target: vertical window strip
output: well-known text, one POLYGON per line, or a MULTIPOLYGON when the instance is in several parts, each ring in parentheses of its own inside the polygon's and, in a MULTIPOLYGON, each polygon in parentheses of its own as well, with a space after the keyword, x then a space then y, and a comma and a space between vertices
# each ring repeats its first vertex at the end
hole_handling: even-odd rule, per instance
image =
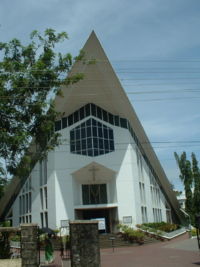
POLYGON ((41 226, 43 229, 44 225, 44 217, 42 212, 40 213, 41 221, 41 226))
POLYGON ((43 190, 44 189, 40 188, 40 198, 41 208, 43 211, 44 207, 43 194, 43 190))
POLYGON ((140 182, 139 181, 140 194, 141 204, 146 204, 145 190, 145 186, 144 183, 140 182))
POLYGON ((44 213, 45 219, 45 226, 48 227, 48 213, 46 212, 44 213))
POLYGON ((145 206, 141 206, 142 219, 142 223, 147 223, 148 222, 147 211, 147 207, 145 206))
POLYGON ((48 209, 48 200, 47 187, 44 187, 44 191, 45 203, 45 208, 48 209))
POLYGON ((43 161, 40 161, 39 167, 40 177, 40 186, 44 185, 43 184, 43 161))

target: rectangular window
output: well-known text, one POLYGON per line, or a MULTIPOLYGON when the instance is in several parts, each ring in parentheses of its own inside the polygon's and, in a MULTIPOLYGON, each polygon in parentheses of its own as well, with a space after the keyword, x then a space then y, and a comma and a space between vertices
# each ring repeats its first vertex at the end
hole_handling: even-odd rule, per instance
POLYGON ((84 119, 85 115, 85 111, 83 106, 80 110, 80 120, 84 119))
POLYGON ((81 139, 86 138, 86 135, 85 128, 81 128, 81 139))
POLYGON ((108 122, 108 114, 104 109, 103 111, 103 120, 107 122, 108 122))
POLYGON ((76 129, 75 134, 76 138, 75 136, 76 140, 80 140, 80 128, 78 128, 79 129, 76 129))
POLYGON ((22 214, 22 197, 20 195, 19 200, 19 212, 21 216, 22 214))
POLYGON ((40 179, 40 186, 44 185, 43 184, 43 161, 40 161, 39 165, 40 179))
POLYGON ((48 227, 48 213, 47 212, 43 213, 45 214, 45 226, 48 227))
POLYGON ((22 214, 25 214, 25 195, 23 195, 22 198, 22 214))
POLYGON ((119 116, 114 116, 115 126, 119 126, 119 116))
POLYGON ((63 117, 65 118, 62 118, 62 128, 66 128, 67 126, 67 117, 63 117))
POLYGON ((103 131, 102 127, 98 127, 98 135, 101 139, 103 136, 103 131))
POLYGON ((91 137, 92 135, 92 133, 91 126, 90 126, 86 128, 87 130, 87 137, 91 137))
POLYGON ((47 187, 45 187, 44 190, 45 204, 45 208, 48 209, 48 200, 47 187))
POLYGON ((148 222, 147 213, 147 208, 143 206, 141 208, 142 219, 142 223, 147 223, 148 222))
POLYGON ((120 123, 122 128, 127 128, 127 120, 123 118, 120 118, 120 123))
POLYGON ((44 222, 43 213, 40 213, 41 221, 41 226, 43 229, 44 225, 44 222))
POLYGON ((43 189, 41 187, 40 191, 40 195, 41 209, 45 208, 44 207, 43 198, 43 189))
POLYGON ((73 123, 73 115, 69 115, 68 118, 68 126, 71 126, 73 123))
POLYGON ((29 178, 29 190, 31 190, 32 185, 31 176, 29 178))
POLYGON ((103 204, 107 203, 107 193, 106 184, 89 184, 87 185, 82 185, 82 197, 83 205, 94 204, 103 204))
POLYGON ((28 210, 29 214, 31 212, 32 200, 32 194, 33 193, 29 192, 29 212, 28 210))
POLYGON ((47 159, 46 157, 43 161, 43 174, 44 182, 43 180, 44 184, 47 184, 47 159))
POLYGON ((29 206, 28 199, 28 192, 25 196, 26 202, 26 213, 28 213, 29 206))
POLYGON ((140 190, 140 194, 141 204, 146 204, 145 192, 145 188, 144 183, 140 182, 139 185, 140 190))
POLYGON ((97 117, 100 119, 102 119, 102 112, 101 108, 97 107, 97 117))
POLYGON ((93 104, 91 104, 92 115, 96 117, 96 106, 93 104))
POLYGON ((74 123, 78 122, 79 120, 79 115, 77 110, 74 114, 74 123))
POLYGON ((106 139, 108 139, 108 129, 104 127, 103 130, 105 140, 106 139))
POLYGON ((55 131, 57 131, 61 130, 61 120, 57 121, 55 123, 55 131))
POLYGON ((113 125, 114 123, 114 119, 112 114, 108 113, 109 121, 109 123, 113 125))
POLYGON ((89 116, 90 116, 90 104, 88 104, 85 106, 86 112, 86 117, 89 116))

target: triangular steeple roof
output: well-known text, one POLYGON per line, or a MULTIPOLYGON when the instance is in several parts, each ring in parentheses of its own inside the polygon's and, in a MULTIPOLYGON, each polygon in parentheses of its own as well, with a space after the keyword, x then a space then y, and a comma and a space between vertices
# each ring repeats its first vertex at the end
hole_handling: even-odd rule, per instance
MULTIPOLYGON (((63 117, 67 116, 87 103, 93 103, 111 113, 119 116, 128 119, 142 147, 143 155, 153 168, 157 176, 162 189, 168 201, 173 208, 180 220, 182 216, 179 209, 179 205, 161 165, 154 151, 151 146, 149 141, 141 124, 132 106, 113 69, 96 35, 93 30, 82 50, 84 51, 84 61, 76 61, 73 66, 69 76, 78 73, 84 73, 84 79, 72 85, 62 88, 62 97, 57 96, 55 100, 56 109, 61 113, 63 117), (96 63, 92 63, 94 59, 96 63)), ((16 196, 20 182, 14 185, 14 179, 11 185, 16 196)), ((6 202, 11 201, 8 196, 5 196, 2 201, 6 202)), ((3 206, 0 210, 0 215, 4 214, 4 209, 3 206)), ((7 203, 4 203, 4 207, 6 207, 7 203)))
POLYGON ((93 103, 111 113, 128 119, 142 147, 143 154, 154 170, 157 176, 162 189, 168 201, 172 206, 179 219, 183 216, 180 211, 178 202, 164 171, 155 153, 143 128, 126 94, 107 57, 94 31, 93 30, 82 50, 85 52, 84 58, 87 63, 80 62, 75 62, 70 75, 72 75, 79 72, 84 74, 84 79, 81 81, 66 88, 63 88, 63 98, 57 97, 56 102, 56 108, 66 116, 67 116, 87 103, 93 103), (92 59, 96 60, 94 64, 88 64, 92 59))

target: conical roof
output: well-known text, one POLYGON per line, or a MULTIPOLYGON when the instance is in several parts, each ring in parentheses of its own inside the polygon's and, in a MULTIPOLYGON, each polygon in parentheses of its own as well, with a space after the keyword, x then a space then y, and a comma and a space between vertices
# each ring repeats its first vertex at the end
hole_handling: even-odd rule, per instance
POLYGON ((146 160, 153 169, 157 177, 163 192, 168 201, 174 209, 175 213, 180 219, 182 215, 180 211, 178 202, 162 167, 154 151, 142 126, 130 102, 103 49, 96 35, 93 30, 87 41, 83 48, 85 62, 75 62, 70 75, 77 73, 84 73, 84 78, 79 82, 67 87, 63 87, 63 97, 57 97, 56 102, 56 109, 61 112, 63 116, 67 116, 87 103, 93 103, 111 113, 128 119, 142 147, 142 153, 146 160))

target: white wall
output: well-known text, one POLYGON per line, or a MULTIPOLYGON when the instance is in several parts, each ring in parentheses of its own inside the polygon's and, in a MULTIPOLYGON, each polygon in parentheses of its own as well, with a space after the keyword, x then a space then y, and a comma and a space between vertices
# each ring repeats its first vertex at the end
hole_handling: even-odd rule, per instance
MULTIPOLYGON (((79 122, 60 131, 62 144, 53 151, 49 153, 48 158, 47 172, 48 180, 47 184, 48 194, 48 215, 49 227, 53 228, 60 227, 60 221, 68 219, 74 220, 74 210, 77 205, 81 205, 81 182, 74 178, 74 173, 93 162, 115 173, 111 179, 107 181, 108 199, 108 203, 116 203, 118 210, 119 220, 122 221, 124 216, 131 216, 133 220, 133 225, 137 224, 142 222, 139 183, 139 178, 140 174, 137 162, 136 146, 128 130, 119 127, 113 126, 105 122, 102 123, 113 129, 114 133, 115 151, 107 154, 94 157, 89 157, 82 155, 78 155, 70 153, 70 130, 81 124, 79 122)), ((40 224, 40 215, 41 210, 39 175, 39 162, 34 168, 31 175, 32 177, 32 222, 40 224)), ((149 169, 144 160, 142 160, 143 176, 145 186, 146 204, 149 221, 153 221, 153 207, 150 190, 149 169)), ((17 226, 19 219, 19 198, 18 196, 13 206, 13 223, 17 226)), ((161 195, 161 205, 163 220, 166 220, 165 204, 165 200, 163 195, 161 195)))

